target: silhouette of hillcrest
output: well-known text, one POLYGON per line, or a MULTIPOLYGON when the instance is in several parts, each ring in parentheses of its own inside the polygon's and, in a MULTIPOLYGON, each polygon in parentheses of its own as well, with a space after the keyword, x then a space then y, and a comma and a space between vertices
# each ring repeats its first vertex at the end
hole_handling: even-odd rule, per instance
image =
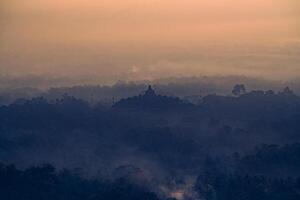
POLYGON ((193 106, 192 104, 182 100, 177 97, 172 97, 168 96, 158 95, 152 87, 153 86, 149 85, 148 88, 143 94, 136 96, 124 99, 122 99, 118 102, 113 105, 113 109, 114 108, 125 110, 139 110, 144 111, 142 110, 149 111, 170 111, 174 110, 174 111, 188 108, 193 106))
POLYGON ((199 105, 200 110, 205 113, 206 116, 211 116, 214 118, 233 119, 244 120, 242 119, 253 120, 265 119, 271 120, 275 120, 288 118, 294 116, 298 116, 300 112, 300 97, 294 94, 294 93, 288 86, 282 90, 276 93, 274 91, 270 90, 265 91, 261 90, 256 90, 248 92, 245 92, 245 88, 235 94, 233 93, 234 96, 210 95, 205 96, 202 101, 199 105))

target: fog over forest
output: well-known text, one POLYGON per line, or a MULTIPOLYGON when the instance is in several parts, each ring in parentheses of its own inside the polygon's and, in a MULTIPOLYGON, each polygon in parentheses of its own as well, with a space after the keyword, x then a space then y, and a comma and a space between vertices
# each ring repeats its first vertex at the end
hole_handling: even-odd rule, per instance
POLYGON ((300 98, 297 93, 298 85, 289 86, 285 83, 242 77, 206 77, 157 80, 153 82, 120 82, 111 86, 89 85, 48 88, 6 88, 1 92, 0 123, 0 160, 2 164, 0 168, 1 195, 8 199, 110 199, 171 199, 184 200, 205 199, 209 200, 218 199, 239 199, 243 197, 267 200, 281 198, 290 200, 299 198, 300 131, 300 98))

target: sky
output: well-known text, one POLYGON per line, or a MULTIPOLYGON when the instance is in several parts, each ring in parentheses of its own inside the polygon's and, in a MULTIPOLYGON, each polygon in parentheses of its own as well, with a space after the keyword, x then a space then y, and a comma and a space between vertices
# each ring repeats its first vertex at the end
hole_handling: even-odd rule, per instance
POLYGON ((278 79, 299 78, 300 71, 300 2, 296 0, 126 0, 119 1, 111 0, 14 0, 0 0, 0 75, 18 76, 36 75, 62 77, 98 77, 99 81, 104 83, 122 80, 134 80, 160 78, 175 76, 231 75, 261 76, 265 78, 278 79))

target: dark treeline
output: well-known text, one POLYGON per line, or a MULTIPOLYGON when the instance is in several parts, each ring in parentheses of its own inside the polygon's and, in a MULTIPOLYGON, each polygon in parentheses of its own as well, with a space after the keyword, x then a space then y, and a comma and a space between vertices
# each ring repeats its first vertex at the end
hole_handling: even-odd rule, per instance
POLYGON ((281 199, 296 200, 300 198, 300 179, 292 179, 294 178, 286 179, 273 179, 267 178, 263 176, 243 176, 235 174, 214 174, 208 175, 199 177, 198 181, 196 185, 196 189, 203 198, 209 200, 219 199, 226 200, 242 200, 246 199, 267 200, 277 200, 281 199))
POLYGON ((20 99, 11 104, 0 107, 0 161, 5 164, 1 167, 1 184, 6 186, 1 189, 1 195, 7 199, 164 199, 168 198, 187 199, 227 200, 232 199, 262 199, 266 200, 283 199, 289 200, 299 199, 300 155, 300 98, 289 87, 280 92, 256 90, 247 92, 245 84, 237 84, 232 91, 233 95, 208 95, 202 98, 196 103, 178 97, 161 95, 151 87, 144 93, 117 101, 111 106, 95 103, 91 104, 85 100, 64 94, 58 98, 37 97, 29 100, 20 99), (72 169, 80 169, 80 175, 72 173, 72 169), (51 164, 41 167, 31 167, 40 166, 45 163, 51 164), (17 168, 8 164, 15 164, 17 168))
POLYGON ((1 199, 10 200, 64 200, 68 199, 77 200, 104 200, 108 199, 115 200, 138 200, 142 199, 149 200, 158 200, 158 197, 153 193, 144 188, 129 182, 125 179, 118 179, 113 182, 97 179, 89 179, 91 180, 84 179, 75 173, 68 170, 65 170, 58 172, 50 165, 46 165, 39 167, 32 167, 22 171, 17 169, 12 165, 6 166, 0 165, 0 189, 1 199))
POLYGON ((223 157, 207 158, 204 163, 204 167, 197 179, 195 186, 195 190, 197 190, 199 195, 205 199, 212 200, 212 199, 233 200, 248 199, 269 200, 282 199, 295 200, 300 198, 300 179, 299 170, 300 164, 299 160, 300 146, 299 142, 294 144, 281 146, 264 144, 256 148, 250 153, 241 156, 238 152, 226 158, 223 157))

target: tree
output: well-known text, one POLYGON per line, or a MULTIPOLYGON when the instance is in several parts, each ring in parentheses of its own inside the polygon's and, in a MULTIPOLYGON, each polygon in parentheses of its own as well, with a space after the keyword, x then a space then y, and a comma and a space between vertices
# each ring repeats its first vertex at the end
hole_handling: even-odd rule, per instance
POLYGON ((246 93, 246 89, 244 85, 245 84, 236 84, 233 88, 232 93, 233 95, 238 96, 239 96, 246 93))

